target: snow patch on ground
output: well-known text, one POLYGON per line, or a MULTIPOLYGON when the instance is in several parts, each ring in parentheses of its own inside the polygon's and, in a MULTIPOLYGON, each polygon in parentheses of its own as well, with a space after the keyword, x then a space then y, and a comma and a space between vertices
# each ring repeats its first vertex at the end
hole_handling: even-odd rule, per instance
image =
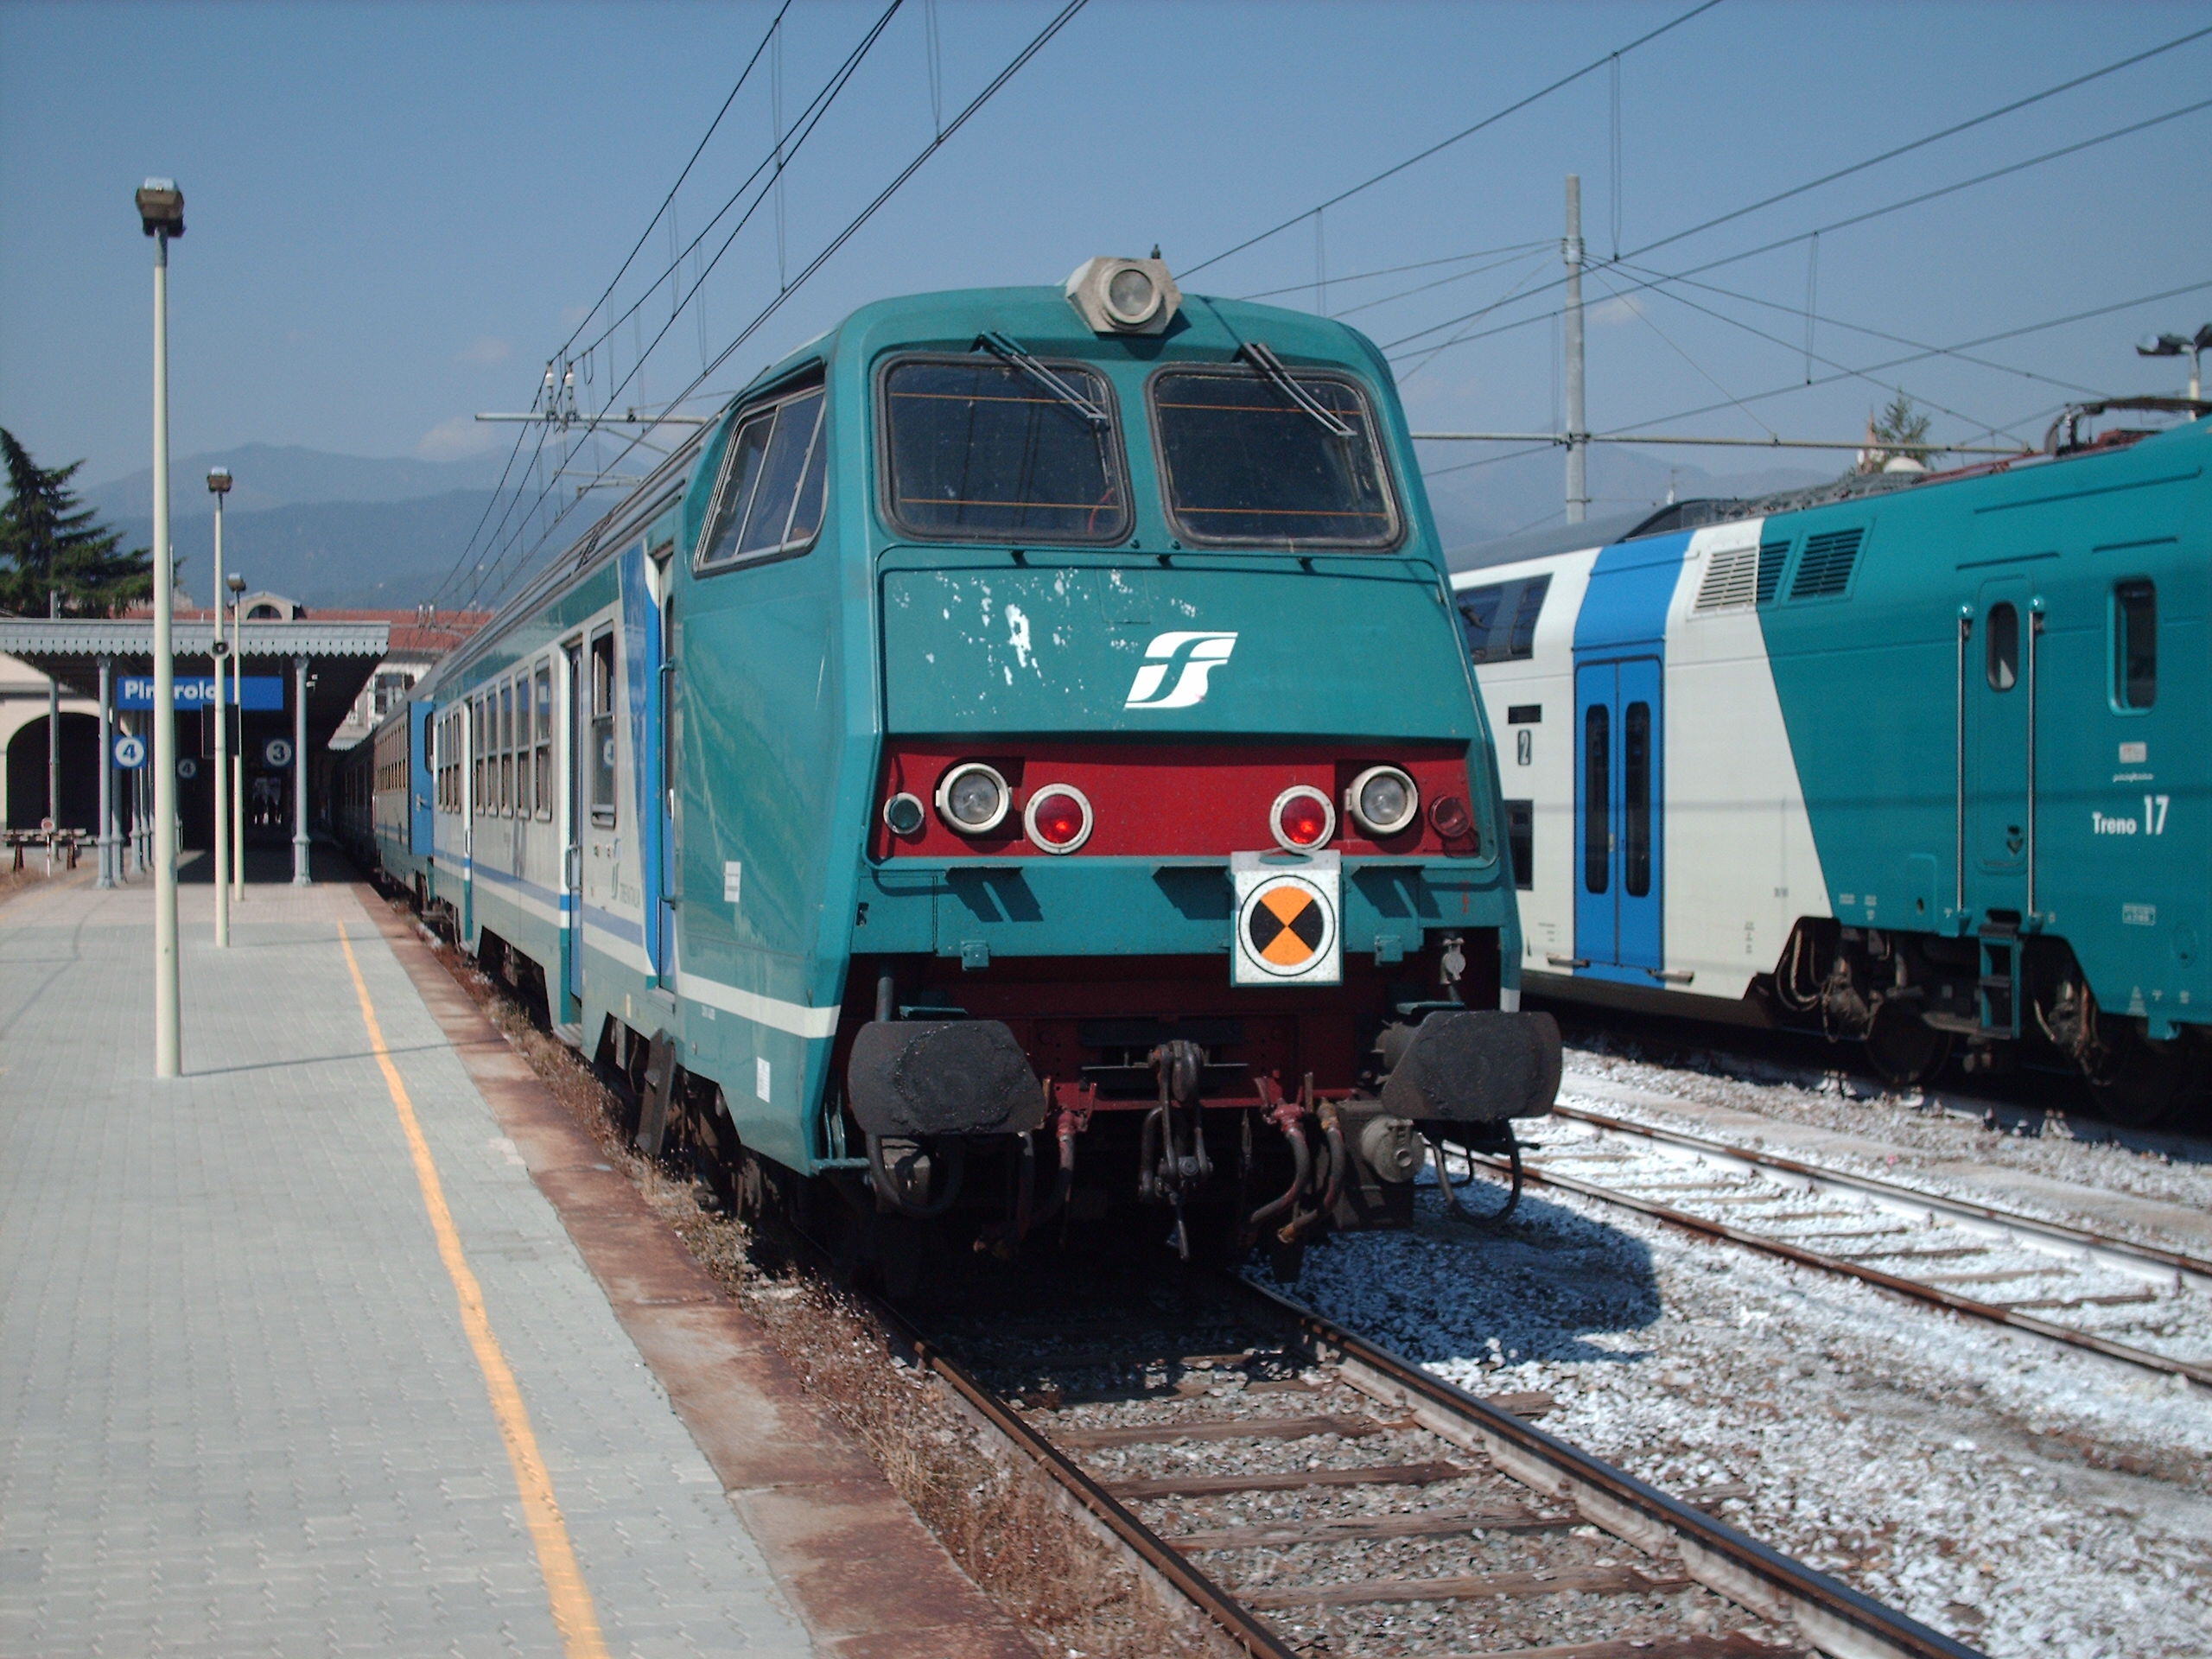
POLYGON ((1561 1402, 1543 1427, 1670 1491, 1742 1484, 1751 1495, 1715 1503, 1715 1512, 1747 1532, 1994 1656, 2212 1655, 2212 1395, 2133 1368, 1893 1299, 1871 1287, 1684 1235, 1591 1199, 1532 1194, 1504 1227, 1484 1231, 1450 1222, 1430 1187, 1413 1231, 1344 1237, 1310 1254, 1294 1294, 1471 1391, 1548 1390, 1561 1402))

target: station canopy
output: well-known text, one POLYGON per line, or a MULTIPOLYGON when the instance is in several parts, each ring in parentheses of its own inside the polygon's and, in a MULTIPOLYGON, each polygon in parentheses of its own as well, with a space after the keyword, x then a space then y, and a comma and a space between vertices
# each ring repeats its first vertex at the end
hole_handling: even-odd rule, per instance
MULTIPOLYGON (((390 647, 391 624, 386 622, 299 620, 248 620, 238 629, 245 676, 280 676, 284 681, 283 706, 289 709, 295 666, 304 658, 308 676, 307 717, 308 752, 324 749, 390 647)), ((118 619, 0 618, 0 651, 58 680, 68 693, 97 699, 100 662, 108 659, 119 705, 121 677, 152 674, 153 622, 149 616, 118 619)), ((170 630, 174 671, 180 677, 211 675, 213 624, 205 612, 177 618, 170 630)))

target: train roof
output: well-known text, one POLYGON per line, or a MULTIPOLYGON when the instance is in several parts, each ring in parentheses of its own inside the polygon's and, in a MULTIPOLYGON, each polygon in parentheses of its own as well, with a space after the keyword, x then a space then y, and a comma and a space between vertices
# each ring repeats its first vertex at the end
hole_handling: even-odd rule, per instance
POLYGON ((1447 550, 1447 567, 1456 574, 1608 546, 1644 537, 1783 515, 1827 505, 1980 479, 2026 467, 2039 467, 2126 449, 2147 442, 2200 441, 2212 433, 2208 405, 2177 398, 2148 397, 2113 400, 2076 406, 2054 423, 2044 450, 1947 471, 1853 474, 1824 483, 1749 498, 1695 498, 1599 517, 1577 524, 1550 525, 1447 550), (2196 418, 2162 429, 2120 429, 2085 442, 2079 437, 2080 419, 2111 410, 2139 410, 2195 415, 2196 418))

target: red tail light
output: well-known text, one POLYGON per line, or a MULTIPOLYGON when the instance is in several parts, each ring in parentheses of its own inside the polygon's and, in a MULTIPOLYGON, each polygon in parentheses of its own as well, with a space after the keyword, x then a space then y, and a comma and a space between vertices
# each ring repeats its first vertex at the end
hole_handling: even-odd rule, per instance
POLYGON ((1306 785, 1295 785, 1277 796, 1270 817, 1272 832, 1280 844, 1290 850, 1308 850, 1323 845, 1334 835, 1335 810, 1328 798, 1319 790, 1306 785))
POLYGON ((1089 838, 1094 819, 1090 801, 1081 791, 1070 785, 1052 784, 1032 793, 1025 812, 1025 823, 1030 840, 1050 854, 1073 853, 1089 838))

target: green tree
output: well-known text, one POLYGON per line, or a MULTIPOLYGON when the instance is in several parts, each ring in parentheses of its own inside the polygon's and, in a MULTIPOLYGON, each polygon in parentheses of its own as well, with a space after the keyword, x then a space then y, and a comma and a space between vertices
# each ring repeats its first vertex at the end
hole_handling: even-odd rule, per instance
POLYGON ((58 594, 63 613, 88 616, 114 615, 134 601, 150 598, 153 562, 147 549, 119 552, 120 533, 97 524, 93 509, 79 506, 69 481, 83 464, 80 461, 58 468, 41 468, 13 434, 0 427, 0 459, 3 459, 11 497, 0 512, 0 611, 27 616, 48 614, 50 594, 58 594))
POLYGON ((1862 474, 1880 473, 1890 460, 1902 456, 1926 464, 1937 451, 1926 448, 1932 416, 1916 408, 1910 396, 1900 390, 1887 407, 1869 419, 1867 443, 1856 470, 1862 474))

